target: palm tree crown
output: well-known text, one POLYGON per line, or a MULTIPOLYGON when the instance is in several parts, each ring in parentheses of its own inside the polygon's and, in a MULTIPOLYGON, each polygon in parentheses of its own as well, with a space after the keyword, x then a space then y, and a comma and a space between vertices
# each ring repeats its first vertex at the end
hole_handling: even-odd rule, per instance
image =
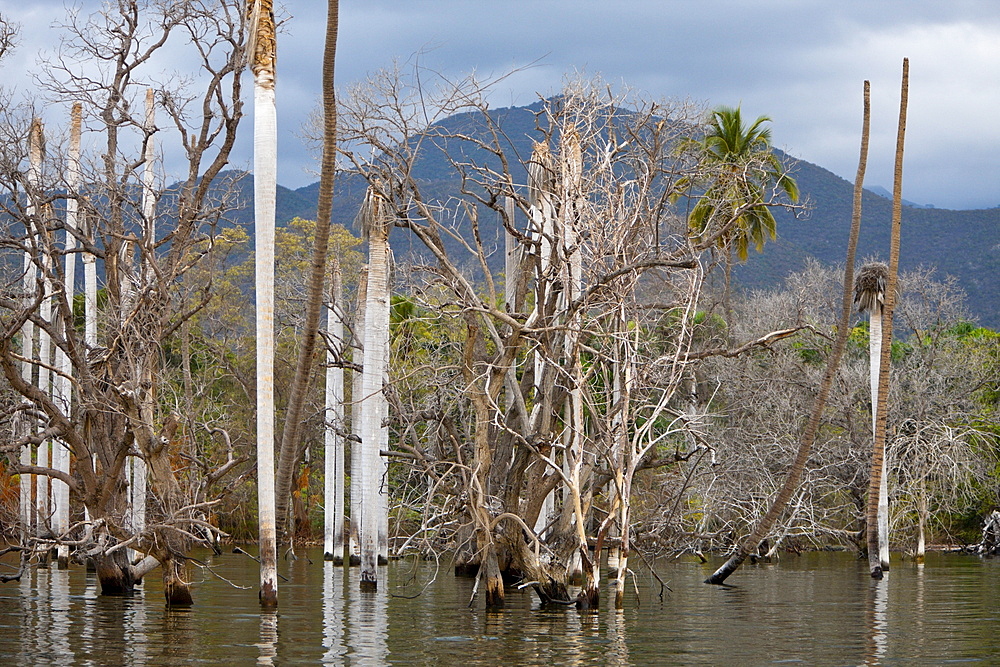
POLYGON ((884 304, 889 268, 886 264, 879 262, 870 262, 861 267, 857 275, 854 286, 855 295, 854 300, 859 312, 875 312, 877 307, 879 311, 884 304))
POLYGON ((769 117, 761 116, 748 126, 743 121, 740 108, 722 106, 713 111, 704 136, 699 143, 706 162, 713 172, 712 181, 690 213, 691 229, 700 234, 715 233, 724 228, 717 241, 721 248, 732 243, 740 260, 746 260, 751 242, 759 253, 767 239, 776 239, 776 222, 770 210, 766 191, 772 187, 782 192, 793 202, 797 201, 799 194, 796 182, 785 171, 784 167, 772 150, 769 117))

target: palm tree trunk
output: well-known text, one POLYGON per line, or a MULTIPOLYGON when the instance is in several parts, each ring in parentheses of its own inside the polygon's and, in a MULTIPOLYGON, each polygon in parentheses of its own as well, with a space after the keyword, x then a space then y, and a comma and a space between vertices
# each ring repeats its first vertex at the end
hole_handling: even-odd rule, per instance
MULTIPOLYGON (((873 438, 876 430, 879 392, 879 366, 881 357, 882 337, 882 305, 876 305, 872 310, 870 317, 869 345, 870 351, 870 380, 872 404, 872 428, 873 438)), ((883 458, 879 490, 878 509, 878 535, 880 564, 884 572, 889 570, 888 517, 888 506, 886 462, 883 458)))
MULTIPOLYGON (((388 518, 389 501, 388 484, 388 459, 380 453, 389 449, 388 408, 388 403, 384 394, 380 397, 379 444, 379 451, 375 453, 376 457, 376 472, 375 482, 376 486, 377 540, 377 561, 380 566, 388 564, 389 523, 388 518)), ((389 382, 388 373, 389 347, 388 343, 389 309, 387 308, 385 320, 386 340, 383 350, 384 355, 383 370, 383 387, 389 382)), ((386 300, 388 305, 389 299, 387 294, 386 300)))
POLYGON ((891 229, 889 271, 886 290, 879 374, 876 427, 874 440, 867 511, 867 535, 870 573, 873 578, 881 578, 883 574, 882 560, 879 551, 879 532, 878 527, 879 493, 882 484, 888 407, 888 388, 893 314, 895 305, 898 268, 901 219, 901 198, 903 155, 905 135, 909 68, 908 59, 904 58, 902 76, 900 106, 895 157, 892 224, 891 229))
POLYGON ((274 253, 277 156, 277 142, 274 67, 275 51, 275 27, 271 0, 251 0, 250 15, 252 20, 251 63, 255 79, 254 118, 254 169, 256 310, 257 366, 256 406, 257 412, 257 459, 260 556, 260 604, 265 608, 277 607, 276 527, 274 457, 274 379, 273 375, 274 253))
POLYGON ((732 556, 704 582, 711 584, 722 584, 760 544, 784 510, 798 486, 804 471, 819 425, 825 404, 833 383, 846 342, 852 306, 852 296, 855 253, 860 227, 863 184, 867 161, 870 121, 870 104, 869 81, 864 83, 864 103, 861 151, 854 189, 852 224, 845 264, 844 289, 841 314, 836 337, 818 393, 814 401, 810 418, 800 437, 798 451, 782 487, 765 514, 746 538, 740 542, 732 556))
MULTIPOLYGON (((154 188, 155 180, 154 157, 155 142, 153 135, 155 127, 154 89, 148 88, 146 96, 146 105, 145 130, 147 135, 144 158, 142 209, 145 225, 145 244, 142 270, 143 282, 147 283, 155 279, 155 272, 153 258, 156 231, 155 216, 155 207, 156 201, 154 188)), ((138 533, 144 530, 146 522, 146 502, 148 469, 146 461, 141 455, 131 458, 131 482, 129 498, 132 530, 138 533)), ((172 583, 171 589, 176 589, 176 594, 179 598, 190 597, 190 592, 186 590, 186 585, 182 577, 176 577, 176 583, 172 583)), ((176 568, 170 570, 172 574, 176 574, 176 568)))
POLYGON ((304 448, 301 437, 304 411, 312 371, 322 309, 333 200, 334 176, 336 165, 336 130, 337 122, 334 77, 339 19, 339 0, 329 0, 322 73, 322 88, 324 123, 324 135, 317 209, 317 219, 305 310, 305 321, 301 333, 294 377, 291 383, 281 442, 276 484, 277 517, 280 523, 284 523, 295 470, 304 448))
MULTIPOLYGON (((75 233, 79 226, 78 217, 78 201, 72 196, 66 200, 66 221, 64 273, 63 289, 69 312, 73 311, 77 257, 76 251, 77 243, 75 233)), ((73 105, 71 113, 70 136, 67 164, 67 184, 70 194, 74 194, 79 190, 82 107, 79 102, 73 105)), ((61 346, 57 349, 58 391, 61 406, 67 415, 71 414, 72 398, 72 363, 65 350, 61 346)), ((56 509, 55 520, 56 534, 63 535, 69 528, 69 486, 64 482, 56 479, 53 483, 56 509)), ((70 454, 65 442, 57 442, 55 469, 68 474, 70 470, 70 454)), ((58 568, 63 569, 68 568, 69 550, 68 545, 59 545, 58 550, 58 568)), ((74 325, 71 317, 69 322, 62 322, 68 332, 74 325)))
MULTIPOLYGON (((24 474, 20 476, 20 488, 22 535, 24 542, 34 533, 38 519, 33 502, 33 493, 37 479, 37 475, 24 474)), ((34 324, 29 318, 21 327, 21 375, 26 384, 31 384, 33 376, 34 336, 34 324)), ((24 304, 27 308, 31 303, 36 281, 36 270, 30 250, 24 254, 23 275, 24 304)), ((16 426, 16 434, 20 439, 29 434, 31 427, 31 423, 26 410, 17 413, 16 426)), ((26 445, 21 448, 20 463, 27 466, 32 465, 32 445, 26 445)), ((34 208, 29 204, 28 211, 29 218, 34 208)))
MULTIPOLYGON (((97 319, 98 303, 97 296, 98 288, 96 256, 88 251, 84 251, 82 257, 84 272, 84 342, 88 351, 96 349, 98 344, 97 327, 97 319)), ((80 222, 85 236, 92 238, 89 228, 90 223, 85 213, 80 222)))
POLYGON ((916 563, 923 563, 925 559, 925 536, 928 513, 928 505, 925 484, 922 479, 918 491, 917 507, 918 521, 918 533, 915 557, 916 563))
POLYGON ((379 552, 380 510, 382 506, 380 498, 383 466, 380 451, 388 446, 387 431, 383 424, 388 412, 383 387, 387 356, 390 306, 388 277, 390 254, 388 241, 389 221, 388 202, 370 187, 361 220, 368 236, 369 260, 364 335, 364 357, 361 388, 361 431, 362 513, 360 530, 361 560, 360 586, 364 590, 375 590, 377 586, 377 569, 379 552))
MULTIPOLYGON (((362 378, 362 371, 354 371, 352 375, 351 390, 351 432, 354 437, 351 448, 350 529, 348 541, 350 565, 360 565, 360 531, 363 488, 361 436, 362 422, 361 412, 362 378)), ((359 270, 357 297, 354 318, 352 353, 352 359, 356 367, 362 370, 364 362, 364 331, 366 312, 368 268, 366 264, 359 270)))
MULTIPOLYGON (((859 272, 855 287, 855 300, 862 312, 867 310, 870 315, 869 348, 870 392, 871 397, 873 446, 878 414, 885 407, 879 405, 879 381, 883 331, 882 323, 888 267, 880 263, 871 263, 863 266, 859 272)), ((881 478, 878 493, 878 537, 880 565, 884 572, 889 569, 888 521, 888 506, 886 462, 884 457, 881 468, 881 478)))
MULTIPOLYGON (((29 179, 31 190, 29 197, 35 197, 40 184, 40 175, 44 153, 44 133, 41 120, 36 118, 32 121, 29 137, 29 179)), ((35 478, 35 507, 36 535, 41 536, 46 534, 50 525, 49 502, 49 477, 42 475, 35 478)), ((35 240, 41 247, 40 254, 42 259, 41 276, 43 298, 39 306, 39 316, 47 322, 51 317, 51 284, 49 278, 51 256, 44 237, 40 237, 35 240)), ((37 333, 38 338, 37 359, 39 360, 37 386, 44 393, 49 393, 50 341, 48 333, 40 328, 37 333)), ((49 467, 50 440, 44 440, 38 445, 36 453, 36 465, 42 468, 49 467)), ((31 207, 37 216, 45 216, 45 209, 31 207)), ((36 288, 35 281, 31 280, 31 293, 36 288)), ((30 275, 35 276, 35 267, 32 263, 30 275)))
POLYGON ((344 549, 344 441, 343 437, 344 419, 344 370, 340 363, 347 347, 344 345, 343 294, 339 258, 335 255, 331 260, 332 268, 331 298, 327 324, 331 347, 327 353, 326 392, 325 464, 324 487, 325 500, 324 547, 324 558, 338 564, 343 563, 344 549))
MULTIPOLYGON (((35 518, 34 507, 32 501, 32 492, 36 475, 22 474, 19 476, 21 536, 22 543, 26 544, 34 532, 35 518)), ((32 448, 26 445, 21 448, 19 462, 23 466, 32 466, 32 448)), ((15 433, 19 437, 24 435, 26 421, 20 414, 15 433)), ((28 365, 27 360, 23 364, 28 365)))
MULTIPOLYGON (((84 271, 84 297, 85 301, 84 308, 84 341, 87 351, 95 350, 98 344, 97 329, 97 312, 98 308, 97 301, 97 277, 96 256, 88 251, 84 251, 82 258, 84 271)), ((84 213, 80 221, 84 237, 93 238, 89 225, 89 221, 84 213)), ((92 470, 96 470, 96 453, 92 453, 90 466, 92 470)), ((86 519, 90 521, 89 509, 84 505, 84 514, 86 519)))
MULTIPOLYGON (((36 481, 36 510, 38 515, 39 527, 38 535, 43 536, 51 531, 51 509, 50 494, 51 478, 42 474, 36 481)), ((51 338, 46 330, 38 329, 38 387, 43 393, 51 395, 50 379, 51 357, 51 338)), ((51 259, 46 248, 42 257, 42 284, 45 296, 39 307, 39 317, 46 322, 51 321, 51 281, 49 277, 51 269, 51 259)), ((36 456, 38 467, 50 467, 50 454, 53 443, 49 438, 39 444, 36 456)))

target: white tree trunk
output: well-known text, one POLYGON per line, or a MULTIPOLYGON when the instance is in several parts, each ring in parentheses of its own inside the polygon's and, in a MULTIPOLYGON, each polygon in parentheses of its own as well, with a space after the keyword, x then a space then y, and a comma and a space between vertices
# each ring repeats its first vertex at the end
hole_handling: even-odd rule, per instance
MULTIPOLYGON (((878 405, 879 369, 882 347, 882 305, 875 305, 870 315, 870 384, 872 400, 872 426, 874 435, 878 409, 882 408, 878 405)), ((888 523, 887 462, 889 456, 885 455, 882 462, 882 472, 879 490, 878 509, 878 527, 879 557, 883 571, 888 571, 890 562, 889 552, 888 523)))
MULTIPOLYGON (((156 236, 155 209, 156 199, 154 187, 155 183, 154 153, 155 143, 153 137, 155 122, 154 90, 150 88, 146 91, 145 110, 145 128, 149 134, 145 148, 143 178, 142 209, 145 226, 145 238, 142 273, 144 283, 156 279, 153 264, 153 258, 156 236)), ((148 470, 146 460, 141 456, 131 457, 131 472, 130 501, 132 530, 138 533, 144 530, 146 522, 146 506, 148 470)))
MULTIPOLYGON (((362 388, 363 378, 361 372, 355 372, 352 377, 351 418, 352 434, 356 437, 351 446, 351 483, 350 504, 351 530, 349 536, 349 557, 356 564, 360 564, 360 529, 362 517, 363 491, 363 464, 362 447, 360 443, 362 428, 362 388)), ((359 274, 357 304, 355 311, 353 362, 361 369, 364 365, 365 326, 368 276, 368 268, 364 266, 359 274)))
MULTIPOLYGON (((39 537, 54 529, 50 496, 51 477, 42 475, 37 478, 36 491, 36 507, 39 523, 39 537)), ((51 337, 43 328, 38 330, 38 388, 45 394, 52 395, 52 387, 50 386, 52 361, 51 337)), ((48 276, 50 270, 50 260, 47 252, 43 257, 42 283, 45 296, 39 307, 39 316, 46 322, 51 321, 51 282, 48 276)), ((52 441, 47 439, 39 444, 37 455, 37 466, 48 467, 54 462, 50 456, 52 441)))
MULTIPOLYGON (((32 500, 32 488, 35 475, 21 474, 19 486, 20 490, 20 510, 21 532, 22 542, 26 543, 33 533, 34 525, 34 516, 32 500)), ((32 463, 32 452, 30 447, 25 446, 21 448, 19 461, 21 465, 30 466, 32 463)))
POLYGON ((341 366, 334 366, 334 362, 339 363, 346 349, 344 342, 344 322, 343 299, 339 258, 334 257, 332 270, 331 301, 327 316, 327 328, 331 347, 327 350, 327 361, 325 403, 326 408, 324 455, 324 558, 340 564, 344 555, 344 440, 342 435, 344 427, 344 372, 341 366))
POLYGON ((630 406, 634 352, 632 341, 628 340, 626 316, 623 309, 619 314, 618 331, 622 339, 618 346, 619 355, 617 373, 620 391, 618 413, 620 417, 616 437, 615 468, 615 486, 619 501, 620 548, 618 554, 618 565, 615 581, 615 609, 623 609, 624 595, 630 547, 630 484, 633 461, 632 444, 629 439, 627 418, 630 414, 630 406))
POLYGON ((361 545, 361 587, 372 589, 377 588, 377 569, 379 550, 379 537, 383 500, 379 497, 382 492, 383 463, 379 451, 387 446, 387 429, 382 425, 388 412, 383 388, 387 357, 390 301, 388 279, 389 261, 388 230, 377 229, 369 237, 369 265, 365 320, 365 337, 361 400, 361 439, 363 486, 362 496, 361 545))
MULTIPOLYGON (((98 310, 97 296, 98 288, 96 257, 92 252, 84 251, 82 257, 84 272, 84 318, 85 322, 84 341, 87 350, 91 351, 97 348, 98 344, 97 328, 98 310)), ((90 222, 83 216, 80 221, 85 235, 90 236, 88 228, 90 222)))
POLYGON ((923 482, 921 482, 918 499, 917 509, 918 517, 918 532, 915 559, 916 563, 923 563, 925 559, 925 550, 926 552, 925 537, 926 526, 928 515, 928 507, 926 491, 923 482))
MULTIPOLYGON (((548 275, 552 267, 553 241, 555 237, 555 208, 552 200, 554 185, 553 177, 554 171, 550 152, 546 143, 536 143, 529 166, 529 190, 530 214, 533 237, 538 240, 538 270, 536 278, 535 310, 544 309, 549 299, 549 287, 552 283, 552 277, 548 275)), ((534 527, 534 532, 541 537, 545 536, 545 530, 555 513, 556 490, 552 490, 545 498, 534 527)), ((541 404, 541 397, 537 395, 540 390, 546 366, 544 352, 537 348, 534 355, 534 379, 537 405, 541 404)))
MULTIPOLYGON (((378 533, 378 564, 388 564, 389 543, 388 504, 389 499, 388 486, 388 458, 378 453, 377 458, 377 473, 376 473, 378 533)), ((388 408, 388 403, 384 393, 380 393, 379 444, 379 452, 389 449, 388 408)), ((385 337, 383 371, 383 386, 388 385, 389 345, 389 309, 387 309, 385 319, 385 337)), ((387 295, 387 304, 389 299, 387 295)))
MULTIPOLYGON (((44 151, 44 132, 40 119, 36 118, 32 121, 29 137, 29 170, 28 177, 31 189, 29 197, 37 196, 36 190, 40 187, 40 176, 44 151)), ((35 478, 35 507, 36 535, 42 536, 49 532, 51 525, 49 494, 49 477, 42 475, 35 478)), ((50 393, 51 348, 49 334, 39 327, 37 357, 39 362, 37 387, 44 393, 50 393)), ((49 276, 51 268, 49 248, 43 247, 41 253, 42 257, 41 278, 43 298, 39 306, 39 316, 45 321, 51 321, 51 283, 49 276)), ((36 456, 36 464, 41 468, 49 467, 50 463, 49 453, 50 441, 46 440, 38 445, 36 456)), ((46 215, 46 210, 39 210, 32 205, 31 212, 40 215, 46 215)), ((25 276, 26 283, 29 274, 35 277, 35 268, 32 264, 25 276)), ((36 280, 32 280, 29 294, 34 292, 36 280)), ((45 239, 37 239, 38 244, 45 244, 45 239)))
MULTIPOLYGON (((37 479, 37 475, 24 474, 20 476, 20 488, 22 533, 25 540, 36 531, 38 519, 33 502, 33 492, 37 479)), ((34 349, 34 326, 31 320, 26 320, 21 329, 21 351, 23 359, 21 363, 21 376, 28 385, 32 382, 34 349)), ((23 288, 26 306, 30 302, 35 289, 36 279, 36 269, 30 252, 25 252, 23 267, 23 288)), ((28 434, 32 426, 26 410, 17 414, 17 436, 22 437, 28 434)), ((19 463, 26 465, 32 465, 32 445, 22 447, 19 463)), ((29 216, 34 208, 29 205, 29 216)))
POLYGON ((586 575, 585 586, 590 586, 596 600, 599 554, 592 568, 583 573, 583 551, 587 549, 586 529, 583 523, 581 473, 585 457, 583 399, 583 371, 578 343, 580 334, 581 320, 579 314, 569 314, 568 309, 583 291, 582 251, 577 228, 580 223, 583 162, 578 133, 572 128, 561 135, 560 156, 562 183, 561 193, 562 205, 560 210, 562 255, 564 262, 564 289, 561 308, 566 314, 567 332, 564 339, 564 363, 573 377, 567 409, 568 438, 564 459, 568 477, 573 481, 570 497, 564 497, 564 502, 572 504, 579 545, 570 572, 571 577, 586 575))
MULTIPOLYGON (((74 303, 77 259, 75 230, 79 228, 78 213, 78 201, 72 196, 66 200, 66 220, 64 274, 64 290, 66 300, 72 313, 74 303)), ((74 194, 78 191, 80 176, 80 153, 82 110, 81 103, 76 103, 72 107, 70 137, 67 165, 67 182, 69 193, 74 194)), ((56 383, 58 400, 64 413, 69 416, 72 410, 72 364, 64 349, 60 347, 56 349, 56 366, 59 372, 56 383)), ((64 482, 54 479, 53 488, 55 511, 55 533, 62 535, 69 529, 69 486, 64 482)), ((70 455, 65 443, 58 440, 54 450, 56 470, 69 474, 70 470, 70 455)), ((61 544, 58 548, 58 564, 61 569, 68 567, 69 547, 61 544)), ((70 330, 75 325, 71 321, 62 323, 65 329, 70 330)))
POLYGON ((255 259, 256 294, 257 382, 257 457, 261 603, 265 607, 277 606, 275 485, 274 438, 274 380, 273 376, 274 258, 277 157, 276 109, 273 70, 264 68, 255 72, 254 125, 254 185, 256 250, 255 259))
MULTIPOLYGON (((516 309, 516 295, 517 277, 520 271, 519 252, 517 241, 513 234, 505 230, 504 234, 505 262, 505 304, 507 311, 513 313, 516 309)), ((516 212, 515 201, 512 197, 504 197, 504 209, 512 227, 513 226, 516 212)))
MULTIPOLYGON (((85 251, 82 256, 84 272, 84 296, 85 302, 84 307, 85 311, 84 316, 85 321, 84 342, 88 352, 96 349, 98 344, 97 329, 97 282, 96 255, 85 251)), ((80 222, 85 234, 90 237, 87 218, 82 216, 80 222)), ((92 454, 92 469, 97 471, 96 454, 92 454)), ((90 521, 89 510, 84 506, 85 520, 90 521)))

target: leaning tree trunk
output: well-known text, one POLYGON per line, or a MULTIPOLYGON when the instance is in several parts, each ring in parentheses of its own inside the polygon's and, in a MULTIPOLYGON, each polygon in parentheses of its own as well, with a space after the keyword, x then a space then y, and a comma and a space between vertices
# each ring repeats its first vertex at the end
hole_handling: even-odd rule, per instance
POLYGON ((322 310, 333 200, 334 175, 336 166, 336 127, 337 123, 334 78, 339 13, 337 0, 328 0, 328 11, 322 72, 322 85, 324 132, 317 210, 317 217, 305 308, 305 321, 302 327, 294 376, 290 386, 281 441, 276 483, 276 504, 279 527, 283 526, 297 464, 303 453, 302 428, 322 310))
POLYGON ((877 403, 878 407, 872 459, 867 511, 867 536, 870 573, 873 578, 883 578, 882 560, 879 553, 878 508, 885 449, 888 406, 888 390, 893 314, 896 298, 901 221, 901 196, 903 159, 908 91, 908 59, 904 58, 903 65, 900 105, 895 158, 892 218, 889 267, 886 289, 877 403))
POLYGON ((868 152, 870 117, 870 104, 869 81, 864 82, 864 103, 861 151, 854 189, 852 224, 845 264, 844 283, 841 314, 836 337, 818 393, 813 403, 811 415, 800 437, 798 451, 782 487, 765 514, 746 538, 740 542, 732 556, 704 582, 711 584, 722 584, 757 548, 783 512, 799 484, 812 448, 826 402, 832 386, 847 339, 851 310, 855 253, 860 227, 863 184, 868 152))
POLYGON ((255 80, 254 175, 255 239, 257 371, 257 461, 260 556, 260 604, 267 609, 277 607, 276 516, 275 512, 274 439, 273 317, 274 301, 274 251, 277 155, 275 88, 275 26, 271 0, 251 0, 250 13, 252 26, 250 58, 255 80))
MULTIPOLYGON (((333 475, 333 480, 325 479, 327 509, 324 530, 325 556, 339 564, 343 561, 344 547, 344 441, 343 437, 344 415, 344 375, 342 366, 330 364, 327 374, 327 404, 328 418, 332 418, 334 428, 327 427, 326 438, 327 451, 333 460, 326 464, 326 477, 333 475)), ((339 24, 339 0, 329 0, 322 77, 324 136, 317 218, 317 243, 314 253, 313 269, 319 266, 320 250, 319 235, 322 227, 324 260, 328 243, 332 204, 337 140, 336 133, 335 61, 339 24)), ((328 322, 331 344, 336 347, 327 360, 339 363, 346 349, 344 343, 344 319, 342 282, 339 257, 333 257, 332 264, 331 307, 328 314, 328 322)), ((323 275, 314 273, 311 277, 318 282, 309 286, 322 288, 323 275)))

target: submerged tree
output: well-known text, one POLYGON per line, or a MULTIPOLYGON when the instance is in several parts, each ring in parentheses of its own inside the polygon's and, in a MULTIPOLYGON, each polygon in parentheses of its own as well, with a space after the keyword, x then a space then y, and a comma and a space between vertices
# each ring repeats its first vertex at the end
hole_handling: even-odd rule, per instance
POLYGON ((889 372, 894 308, 897 300, 896 291, 897 287, 902 201, 902 172, 907 109, 909 62, 905 57, 903 61, 899 118, 898 122, 894 172, 893 201, 889 264, 886 285, 881 351, 879 363, 878 391, 874 438, 867 511, 867 540, 869 552, 868 557, 871 576, 880 580, 883 575, 882 557, 879 551, 879 509, 885 453, 888 406, 889 372))
POLYGON ((360 407, 360 444, 359 469, 352 469, 352 474, 361 476, 361 515, 351 519, 359 522, 358 532, 361 551, 361 568, 360 585, 363 590, 376 590, 380 532, 382 526, 386 493, 381 452, 388 449, 387 403, 383 388, 384 377, 387 371, 390 304, 389 274, 391 255, 388 239, 393 219, 393 211, 385 194, 374 184, 368 188, 358 220, 369 246, 364 329, 363 360, 361 390, 353 395, 360 407))
POLYGON ((335 0, 329 0, 328 7, 322 73, 323 139, 316 229, 305 304, 305 320, 301 332, 294 377, 291 383, 281 439, 275 491, 278 526, 285 524, 292 480, 305 448, 302 432, 304 409, 314 370, 314 356, 323 306, 330 232, 337 145, 337 115, 334 79, 339 21, 339 3, 335 0))
MULTIPOLYGON (((888 407, 878 405, 881 355, 881 348, 883 341, 882 318, 889 267, 883 263, 873 262, 864 265, 859 272, 854 285, 855 299, 859 312, 869 312, 869 325, 870 379, 872 414, 872 435, 876 432, 877 412, 888 407)), ((878 510, 878 538, 880 563, 884 572, 889 570, 889 539, 888 476, 886 472, 886 459, 883 457, 879 487, 878 510)))
POLYGON ((241 115, 242 19, 238 3, 220 0, 208 3, 184 2, 162 7, 130 2, 112 3, 93 16, 70 15, 59 57, 48 63, 41 79, 50 99, 81 104, 84 123, 102 146, 80 158, 79 175, 64 177, 63 150, 49 150, 35 181, 26 179, 29 111, 10 108, 0 129, 4 218, 0 241, 4 253, 29 257, 24 290, 8 283, 1 304, 0 368, 13 390, 24 398, 29 429, 3 449, 14 458, 24 449, 55 437, 69 448, 75 466, 68 472, 40 462, 18 464, 17 471, 65 482, 73 502, 82 502, 88 518, 63 532, 29 539, 20 548, 38 552, 59 543, 73 547, 77 556, 93 558, 104 594, 128 594, 138 578, 161 565, 168 604, 190 603, 185 554, 196 543, 209 543, 217 530, 205 519, 212 500, 202 481, 233 470, 202 453, 191 452, 192 467, 206 474, 193 480, 187 467, 175 465, 185 439, 198 437, 183 427, 171 407, 159 401, 164 346, 205 303, 176 300, 177 290, 210 251, 227 195, 219 176, 229 157, 241 115), (186 161, 183 179, 172 190, 157 193, 156 205, 143 205, 147 147, 155 132, 168 132, 147 122, 142 102, 148 85, 141 82, 163 45, 173 42, 187 42, 198 88, 155 87, 155 100, 165 113, 186 161), (130 489, 125 471, 136 457, 149 467, 149 500, 144 527, 127 522, 130 489), (47 391, 51 361, 22 353, 41 332, 66 361, 55 368, 58 378, 72 377, 74 392, 70 402, 47 391), (87 281, 86 326, 77 330, 64 256, 82 251, 87 281), (103 301, 96 299, 97 261, 103 262, 103 301), (137 564, 128 559, 129 548, 143 557, 137 564), (63 216, 66 207, 75 210, 76 222, 63 216), (73 237, 68 244, 57 240, 61 231, 73 237), (154 229, 153 216, 170 222, 154 229))
MULTIPOLYGON (((718 215, 697 235, 670 204, 684 177, 725 168, 707 160, 681 138, 699 111, 685 104, 649 102, 609 92, 602 83, 574 82, 560 97, 541 102, 534 114, 487 110, 482 85, 473 80, 443 84, 437 91, 421 86, 419 69, 412 84, 395 72, 382 72, 347 95, 341 112, 342 150, 351 172, 385 197, 386 219, 418 241, 420 259, 410 272, 411 296, 448 335, 427 348, 431 360, 390 371, 389 397, 402 408, 391 416, 394 456, 410 462, 425 478, 406 477, 425 493, 424 530, 458 541, 462 567, 478 572, 488 607, 504 604, 504 576, 517 576, 546 603, 597 605, 597 552, 616 528, 628 546, 632 484, 646 470, 689 462, 702 447, 683 436, 698 423, 678 410, 678 392, 690 364, 715 352, 692 350, 692 322, 704 280, 703 255, 739 223, 734 216, 718 215), (506 285, 501 290, 495 277, 494 250, 511 244, 486 229, 485 216, 497 217, 520 251, 505 247, 506 285), (449 196, 419 177, 421 165, 432 163, 449 172, 449 196), (576 569, 583 569, 584 593, 573 601, 566 589, 576 569), (465 524, 456 530, 436 522, 456 508, 465 524), (507 137, 527 133, 536 150, 518 150, 507 137), (542 514, 551 496, 552 515, 542 514)), ((618 597, 624 594, 624 566, 618 597)))
POLYGON ((808 421, 800 434, 797 452, 778 493, 769 501, 767 510, 756 522, 750 533, 737 544, 733 555, 704 582, 710 584, 722 584, 756 550, 788 505, 798 488, 806 466, 840 362, 847 341, 851 310, 851 292, 853 280, 855 253, 860 227, 863 184, 867 163, 870 121, 870 89, 867 80, 864 85, 863 116, 859 164, 855 181, 852 222, 844 272, 843 295, 837 334, 818 392, 814 399, 808 421))
MULTIPOLYGON (((344 509, 344 422, 344 375, 342 365, 338 364, 346 351, 344 334, 345 312, 340 258, 335 253, 331 258, 330 306, 327 312, 327 328, 329 339, 326 410, 328 423, 325 436, 325 483, 324 558, 338 562, 343 560, 345 515, 344 509)), ((339 0, 329 0, 323 66, 322 92, 323 104, 323 141, 320 191, 317 218, 319 230, 329 226, 333 199, 333 181, 336 162, 336 100, 334 84, 336 53, 339 25, 339 0)), ((311 277, 322 290, 325 271, 313 272, 311 277)), ((324 239, 315 243, 315 253, 325 252, 328 242, 324 239)), ((300 363, 307 361, 311 355, 301 354, 300 363)), ((314 267, 325 268, 325 262, 314 263, 314 267)), ((297 416, 289 411, 289 419, 294 422, 297 416)))
POLYGON ((277 536, 274 453, 274 345, 274 234, 277 178, 277 132, 275 90, 276 27, 271 0, 251 0, 249 6, 250 33, 248 51, 254 78, 255 139, 254 144, 254 199, 256 242, 256 268, 257 414, 257 478, 261 577, 260 602, 265 609, 277 606, 276 540, 277 536))

